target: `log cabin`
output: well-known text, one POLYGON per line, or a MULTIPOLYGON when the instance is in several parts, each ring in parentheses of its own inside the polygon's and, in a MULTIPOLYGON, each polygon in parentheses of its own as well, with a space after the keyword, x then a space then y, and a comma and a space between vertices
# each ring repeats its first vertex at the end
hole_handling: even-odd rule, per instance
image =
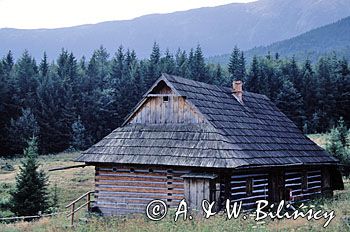
POLYGON ((241 81, 235 81, 231 88, 207 84, 171 75, 163 74, 146 93, 121 126, 81 154, 75 161, 95 166, 95 205, 103 215, 115 215, 131 213, 144 212, 147 204, 154 199, 161 199, 170 207, 177 206, 180 200, 185 198, 191 209, 199 208, 203 199, 215 201, 219 210, 227 199, 242 202, 243 207, 248 208, 254 207, 256 201, 264 199, 274 202, 285 200, 292 203, 306 201, 321 195, 331 196, 334 190, 343 188, 342 178, 338 168, 338 161, 309 139, 264 95, 243 91, 241 81))

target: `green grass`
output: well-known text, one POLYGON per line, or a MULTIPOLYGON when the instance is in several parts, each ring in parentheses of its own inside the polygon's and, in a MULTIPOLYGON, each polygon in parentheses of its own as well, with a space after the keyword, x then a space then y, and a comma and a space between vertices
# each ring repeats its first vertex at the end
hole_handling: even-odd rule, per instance
POLYGON ((329 134, 310 134, 308 135, 307 135, 310 139, 316 143, 316 144, 325 149, 327 141, 329 137, 329 134))
MULTIPOLYGON (((39 157, 40 168, 48 174, 49 178, 49 189, 51 192, 56 184, 59 197, 59 205, 60 209, 64 209, 64 206, 86 192, 94 189, 94 167, 77 168, 59 171, 49 172, 48 170, 53 168, 76 165, 72 160, 80 154, 77 153, 62 153, 55 155, 47 155, 39 157)), ((2 170, 0 173, 0 199, 9 199, 11 188, 13 188, 15 184, 15 176, 19 169, 20 161, 24 158, 17 157, 12 159, 0 159, 0 167, 6 163, 8 163, 14 167, 14 171, 6 171, 2 170)), ((1 200, 0 202, 0 217, 4 211, 1 208, 1 200)))
MULTIPOLYGON (((206 231, 210 232, 223 231, 240 231, 244 232, 257 231, 350 231, 350 224, 345 223, 343 218, 350 215, 350 180, 345 178, 345 190, 339 191, 335 191, 335 196, 330 199, 319 199, 309 203, 307 205, 326 210, 335 210, 336 217, 326 229, 323 229, 324 220, 314 221, 306 221, 305 219, 291 220, 268 220, 261 222, 255 222, 252 217, 247 220, 239 219, 226 220, 225 216, 219 215, 215 216, 209 219, 204 219, 200 217, 192 220, 173 222, 174 212, 169 212, 168 216, 163 220, 158 222, 154 222, 146 219, 145 215, 140 215, 125 217, 99 217, 95 216, 89 217, 88 222, 80 222, 79 218, 87 217, 84 212, 80 212, 76 218, 76 224, 74 228, 69 227, 69 220, 64 213, 50 218, 45 218, 31 222, 21 222, 5 224, 0 224, 0 231, 8 232, 45 231, 61 232, 66 231, 74 231, 89 232, 97 231, 101 232, 110 231, 123 231, 127 232, 142 231, 153 231, 157 232, 164 231, 174 232, 179 231, 206 231)), ((52 172, 49 172, 49 179, 52 187, 56 184, 58 189, 60 212, 66 210, 64 206, 82 194, 93 189, 94 173, 94 167, 86 167, 52 172)), ((0 215, 10 215, 11 213, 1 207, 9 197, 9 193, 13 187, 15 182, 15 175, 18 170, 18 165, 21 158, 0 160, 0 165, 8 163, 14 166, 15 171, 0 171, 0 215)), ((40 161, 42 165, 41 168, 46 171, 50 168, 75 165, 72 161, 79 153, 62 153, 57 155, 40 156, 40 161)), ((309 135, 309 137, 322 146, 326 140, 326 135, 309 135)))
MULTIPOLYGON (((238 219, 226 220, 225 216, 219 215, 213 217, 209 219, 204 219, 200 217, 190 220, 184 221, 180 220, 176 222, 173 221, 174 212, 172 210, 166 218, 158 222, 154 222, 147 219, 144 215, 140 215, 125 217, 100 217, 94 216, 90 217, 88 223, 77 220, 74 228, 70 228, 68 219, 63 215, 50 218, 46 218, 33 222, 20 222, 13 224, 8 224, 0 225, 0 231, 54 231, 59 232, 68 231, 95 232, 93 231, 105 232, 120 231, 131 232, 152 231, 156 232, 163 231, 177 232, 184 231, 196 232, 205 231, 209 232, 230 231, 240 231, 244 232, 257 231, 332 231, 350 231, 349 226, 341 219, 345 216, 350 214, 350 182, 346 179, 346 190, 342 191, 336 191, 334 199, 320 199, 309 203, 310 206, 323 209, 328 211, 334 209, 336 213, 336 217, 325 230, 323 227, 325 220, 313 221, 306 221, 306 219, 290 220, 268 220, 260 222, 255 222, 252 216, 248 220, 238 219)), ((82 212, 79 217, 84 217, 82 212)))

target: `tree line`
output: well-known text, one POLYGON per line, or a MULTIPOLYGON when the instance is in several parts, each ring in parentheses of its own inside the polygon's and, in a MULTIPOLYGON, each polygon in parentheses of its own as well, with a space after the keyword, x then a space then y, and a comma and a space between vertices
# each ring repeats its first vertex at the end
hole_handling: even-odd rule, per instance
POLYGON ((120 47, 112 56, 102 47, 94 51, 90 59, 77 59, 74 54, 63 49, 55 61, 49 61, 46 55, 38 62, 26 51, 15 61, 10 51, 0 61, 0 154, 4 156, 22 152, 31 136, 38 137, 39 153, 54 153, 69 149, 84 149, 96 142, 122 124, 125 117, 141 98, 143 94, 162 73, 172 74, 195 80, 218 85, 231 86, 234 79, 244 80, 244 90, 265 94, 290 118, 306 133, 325 132, 334 126, 341 115, 347 125, 350 121, 350 73, 348 61, 334 56, 322 57, 315 65, 308 60, 300 64, 293 58, 281 59, 278 54, 254 57, 250 65, 246 63, 243 52, 235 47, 231 55, 228 67, 207 63, 199 45, 190 51, 178 50, 174 55, 167 50, 162 53, 158 44, 154 43, 149 59, 139 59, 134 51, 120 47))

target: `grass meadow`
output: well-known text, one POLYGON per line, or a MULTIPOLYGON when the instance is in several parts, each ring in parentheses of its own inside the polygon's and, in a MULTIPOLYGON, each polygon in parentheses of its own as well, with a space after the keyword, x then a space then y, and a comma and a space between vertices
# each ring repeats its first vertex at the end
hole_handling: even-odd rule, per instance
MULTIPOLYGON (((208 219, 197 217, 192 220, 180 220, 174 223, 174 212, 170 211, 165 219, 157 222, 151 221, 144 215, 134 215, 126 217, 101 217, 89 215, 82 211, 77 215, 75 226, 71 227, 68 219, 65 215, 65 206, 70 202, 89 190, 93 190, 94 172, 94 167, 85 167, 52 172, 48 172, 51 189, 55 184, 58 190, 60 211, 61 213, 56 216, 41 219, 30 222, 19 221, 14 223, 8 223, 0 222, 0 231, 8 232, 45 231, 61 232, 66 231, 75 231, 88 232, 97 231, 101 232, 108 231, 123 231, 127 232, 148 231, 206 231, 210 232, 223 231, 239 231, 243 232, 248 231, 350 231, 350 179, 344 179, 345 186, 345 190, 339 191, 335 191, 334 197, 330 199, 317 199, 307 204, 307 207, 312 208, 330 211, 335 210, 335 219, 331 222, 327 228, 323 229, 324 219, 308 221, 304 219, 291 220, 287 219, 277 220, 268 219, 264 221, 255 222, 252 214, 247 220, 239 219, 227 220, 225 215, 217 215, 208 219)), ((11 212, 1 207, 7 202, 10 196, 9 193, 14 186, 15 182, 15 176, 18 170, 21 157, 10 159, 0 159, 0 166, 3 166, 7 163, 13 166, 15 170, 6 170, 0 169, 0 217, 12 216, 11 212)), ((41 168, 46 171, 52 168, 74 165, 77 165, 72 161, 79 153, 62 153, 54 155, 40 156, 41 168)), ((311 135, 310 137, 317 143, 322 146, 327 139, 325 135, 311 135)))

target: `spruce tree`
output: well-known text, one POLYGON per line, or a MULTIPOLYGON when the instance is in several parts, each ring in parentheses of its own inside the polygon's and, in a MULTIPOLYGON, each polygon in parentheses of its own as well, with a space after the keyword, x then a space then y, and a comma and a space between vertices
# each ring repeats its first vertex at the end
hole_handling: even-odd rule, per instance
POLYGON ((146 89, 150 88, 155 81, 159 78, 161 74, 160 69, 159 62, 160 64, 160 57, 161 57, 159 45, 155 42, 153 45, 152 52, 150 56, 146 75, 144 79, 145 89, 146 89))
POLYGON ((343 160, 343 150, 342 145, 339 139, 340 135, 339 134, 339 130, 336 128, 332 128, 329 134, 329 140, 326 145, 326 149, 327 151, 338 159, 341 160, 343 160))
POLYGON ((11 74, 14 64, 14 60, 11 50, 7 53, 7 54, 5 58, 4 58, 2 63, 3 65, 4 73, 7 78, 9 78, 11 74))
POLYGON ((205 60, 200 45, 198 45, 195 51, 191 50, 189 57, 189 66, 190 78, 196 81, 199 81, 209 83, 212 81, 210 79, 209 81, 208 69, 205 63, 205 60))
POLYGON ((48 65, 46 52, 44 52, 44 54, 40 64, 39 67, 40 72, 41 76, 47 76, 48 72, 49 65, 48 65))
POLYGON ((10 144, 8 141, 8 132, 6 127, 7 125, 10 121, 11 117, 13 117, 11 110, 13 103, 11 91, 10 82, 6 69, 6 65, 4 60, 3 63, 0 59, 0 145, 1 143, 0 150, 0 154, 6 154, 9 152, 8 149, 8 144, 10 144))
POLYGON ((296 123, 299 128, 302 129, 303 125, 302 114, 302 97, 300 94, 289 80, 285 80, 283 84, 282 88, 280 92, 277 96, 276 103, 278 108, 284 113, 292 120, 296 123))
POLYGON ((174 74, 175 72, 175 61, 173 56, 168 49, 165 51, 165 55, 160 60, 160 65, 161 73, 174 74))
POLYGON ((230 82, 232 83, 233 80, 239 80, 243 81, 245 77, 245 62, 244 53, 239 50, 237 46, 236 45, 232 53, 231 54, 228 66, 228 70, 230 74, 230 82))
POLYGON ((179 76, 186 77, 184 78, 189 78, 189 73, 188 60, 187 56, 186 51, 181 51, 179 48, 175 56, 176 65, 175 70, 175 74, 179 76))
POLYGON ((26 108, 30 107, 31 109, 35 105, 34 98, 38 82, 37 81, 37 77, 38 71, 35 60, 30 56, 28 51, 25 51, 22 56, 18 61, 16 65, 15 80, 15 97, 17 101, 18 113, 21 108, 26 108))
POLYGON ((220 64, 217 64, 215 68, 214 67, 214 72, 213 83, 214 85, 218 85, 220 86, 224 85, 225 80, 224 78, 223 71, 220 64))
POLYGON ((82 122, 80 116, 78 116, 78 118, 72 125, 72 140, 71 145, 74 149, 79 150, 86 149, 88 144, 87 139, 86 131, 85 127, 82 122))
POLYGON ((16 215, 21 216, 25 216, 38 215, 39 212, 45 213, 49 207, 48 200, 48 192, 47 194, 48 179, 46 175, 42 170, 38 170, 39 166, 37 159, 38 153, 37 142, 34 136, 28 143, 28 147, 24 151, 25 160, 21 162, 20 171, 16 177, 16 186, 14 192, 10 195, 12 195, 12 210, 16 215))
POLYGON ((343 117, 340 117, 337 124, 337 128, 339 132, 339 140, 342 145, 343 146, 345 150, 348 146, 348 140, 349 132, 347 126, 345 124, 343 117))
MULTIPOLYGON (((302 85, 300 92, 303 97, 304 105, 303 105, 305 116, 308 122, 306 123, 310 124, 313 118, 313 114, 315 113, 316 109, 316 94, 315 87, 316 83, 315 76, 310 60, 306 60, 301 71, 302 85)), ((312 126, 308 128, 311 130, 312 126)))
POLYGON ((55 184, 52 190, 50 197, 51 199, 50 204, 50 208, 49 210, 52 214, 52 212, 56 212, 58 210, 59 204, 59 200, 58 189, 57 184, 55 184))
POLYGON ((261 92, 259 67, 258 57, 254 56, 252 62, 251 61, 251 65, 245 84, 245 86, 247 90, 255 93, 259 93, 261 92))
POLYGON ((30 108, 26 109, 22 109, 22 114, 19 118, 15 119, 11 119, 10 125, 8 129, 9 135, 8 133, 9 139, 11 152, 15 153, 19 153, 26 147, 27 143, 28 140, 34 136, 35 137, 39 135, 39 131, 40 129, 36 119, 30 108))

